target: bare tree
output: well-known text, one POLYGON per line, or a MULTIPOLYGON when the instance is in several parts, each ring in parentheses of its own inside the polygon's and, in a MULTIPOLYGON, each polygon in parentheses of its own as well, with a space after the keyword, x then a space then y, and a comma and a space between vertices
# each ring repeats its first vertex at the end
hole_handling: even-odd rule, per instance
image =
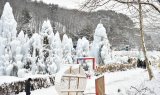
MULTIPOLYGON (((141 41, 144 57, 145 57, 145 61, 147 66, 147 68, 149 75, 150 80, 151 80, 153 76, 153 72, 152 72, 151 68, 149 68, 148 60, 146 54, 146 50, 144 41, 143 32, 143 26, 145 27, 142 22, 143 22, 143 19, 146 24, 146 22, 157 28, 156 23, 154 22, 157 18, 160 13, 160 0, 141 0, 143 1, 137 0, 87 0, 81 4, 80 10, 85 9, 89 9, 89 11, 91 11, 97 9, 101 7, 104 7, 106 9, 110 9, 117 10, 117 8, 121 8, 119 9, 127 12, 127 14, 129 13, 131 18, 133 19, 133 18, 138 22, 140 27, 139 26, 140 36, 141 41), (152 10, 152 14, 151 12, 152 10), (138 20, 139 18, 139 22, 138 20), (119 7, 120 6, 122 7, 119 7)), ((160 22, 159 20, 156 20, 156 22, 160 22)))

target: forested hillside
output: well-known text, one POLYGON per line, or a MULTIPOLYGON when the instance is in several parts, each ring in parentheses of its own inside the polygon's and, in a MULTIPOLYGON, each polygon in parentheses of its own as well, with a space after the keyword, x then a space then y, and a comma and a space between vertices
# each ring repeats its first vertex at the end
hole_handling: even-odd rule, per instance
MULTIPOLYGON (((17 29, 17 35, 22 29, 26 35, 26 32, 30 38, 34 32, 38 33, 41 32, 41 29, 43 21, 49 19, 51 23, 54 30, 53 32, 56 33, 58 30, 61 36, 61 38, 64 33, 71 37, 74 43, 76 44, 77 40, 82 37, 85 36, 89 41, 93 41, 93 35, 95 31, 97 24, 101 22, 104 26, 106 29, 107 35, 111 45, 120 49, 124 47, 126 46, 124 45, 130 45, 131 48, 141 48, 139 47, 134 47, 137 46, 141 46, 140 39, 138 36, 132 36, 136 34, 140 35, 139 34, 139 30, 134 28, 134 24, 132 20, 128 17, 126 15, 109 10, 105 11, 106 10, 101 10, 94 12, 87 12, 81 11, 74 9, 70 9, 62 8, 55 4, 49 4, 49 5, 41 1, 40 2, 28 0, 1 0, 0 3, 0 16, 2 15, 3 7, 6 2, 9 2, 11 6, 13 9, 14 17, 18 24, 17 29)), ((151 43, 154 44, 150 36, 145 35, 145 38, 147 49, 152 50, 153 48, 152 46, 156 47, 156 45, 150 45, 151 43)))

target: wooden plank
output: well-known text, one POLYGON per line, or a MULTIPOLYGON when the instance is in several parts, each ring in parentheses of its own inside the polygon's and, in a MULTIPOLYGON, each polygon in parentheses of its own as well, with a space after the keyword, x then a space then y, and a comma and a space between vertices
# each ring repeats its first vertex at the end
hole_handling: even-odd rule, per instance
POLYGON ((70 75, 71 73, 72 65, 71 67, 70 65, 70 75))
POLYGON ((61 91, 61 93, 64 93, 73 92, 77 93, 75 92, 85 92, 83 91, 61 91))
POLYGON ((105 89, 104 76, 101 77, 95 80, 96 94, 97 95, 104 95, 105 93, 105 89))
POLYGON ((71 77, 69 77, 69 85, 68 89, 70 89, 70 83, 71 77))
POLYGON ((80 73, 80 68, 81 66, 79 64, 79 75, 80 73))
POLYGON ((77 75, 79 76, 75 75, 70 75, 64 74, 63 77, 68 77, 81 78, 86 78, 86 76, 81 76, 77 75))
POLYGON ((78 90, 79 83, 79 79, 78 77, 77 88, 78 90))

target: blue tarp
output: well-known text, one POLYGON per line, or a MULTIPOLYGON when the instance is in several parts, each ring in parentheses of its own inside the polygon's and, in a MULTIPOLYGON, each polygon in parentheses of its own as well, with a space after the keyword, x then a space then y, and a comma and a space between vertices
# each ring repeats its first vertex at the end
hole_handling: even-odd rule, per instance
POLYGON ((76 49, 77 45, 73 45, 73 48, 76 49))

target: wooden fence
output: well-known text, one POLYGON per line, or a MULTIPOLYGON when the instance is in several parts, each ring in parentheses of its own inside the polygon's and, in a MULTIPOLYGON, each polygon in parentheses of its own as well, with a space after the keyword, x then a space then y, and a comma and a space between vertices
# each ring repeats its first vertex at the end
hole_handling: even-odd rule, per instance
POLYGON ((96 67, 95 71, 94 69, 95 75, 98 75, 108 71, 112 71, 110 72, 114 71, 119 70, 123 71, 127 69, 135 68, 136 66, 137 60, 136 59, 132 59, 130 63, 123 64, 117 63, 102 65, 96 66, 96 67))

